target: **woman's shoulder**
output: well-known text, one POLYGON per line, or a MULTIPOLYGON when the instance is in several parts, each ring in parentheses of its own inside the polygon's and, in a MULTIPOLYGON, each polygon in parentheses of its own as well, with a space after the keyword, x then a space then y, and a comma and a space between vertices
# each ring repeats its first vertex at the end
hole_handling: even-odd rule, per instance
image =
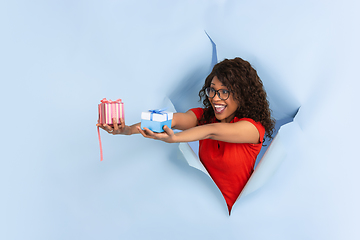
POLYGON ((234 122, 245 121, 247 121, 251 123, 258 129, 260 136, 260 140, 263 141, 263 138, 265 134, 265 127, 260 123, 262 122, 257 122, 254 120, 250 118, 239 118, 235 117, 234 120, 234 122))
POLYGON ((203 114, 204 110, 204 109, 199 107, 197 108, 193 108, 189 110, 192 111, 196 116, 198 120, 200 120, 203 114))

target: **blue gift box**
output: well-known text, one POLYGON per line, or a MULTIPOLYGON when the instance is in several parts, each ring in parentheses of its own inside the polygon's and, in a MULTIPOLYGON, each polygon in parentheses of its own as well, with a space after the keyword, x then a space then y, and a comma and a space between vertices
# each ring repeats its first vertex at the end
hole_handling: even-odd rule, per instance
POLYGON ((171 112, 164 111, 160 109, 158 110, 150 110, 146 112, 142 112, 141 117, 141 129, 147 128, 154 132, 164 132, 163 128, 166 124, 171 130, 171 126, 173 115, 174 114, 171 112))

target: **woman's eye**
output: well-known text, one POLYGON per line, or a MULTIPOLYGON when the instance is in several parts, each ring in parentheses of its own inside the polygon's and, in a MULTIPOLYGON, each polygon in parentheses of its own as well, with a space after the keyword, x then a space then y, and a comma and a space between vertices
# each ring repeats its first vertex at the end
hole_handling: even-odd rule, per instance
POLYGON ((215 89, 214 88, 210 88, 210 92, 213 93, 215 92, 215 89))
POLYGON ((228 94, 230 92, 227 90, 221 90, 221 94, 228 94))

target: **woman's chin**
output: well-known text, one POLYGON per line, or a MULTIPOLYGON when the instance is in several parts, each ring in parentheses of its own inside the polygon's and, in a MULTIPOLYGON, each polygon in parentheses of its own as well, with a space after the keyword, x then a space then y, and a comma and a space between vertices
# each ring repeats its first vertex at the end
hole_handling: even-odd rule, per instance
POLYGON ((224 112, 220 114, 219 114, 215 112, 215 117, 218 121, 223 122, 231 122, 231 120, 235 117, 234 114, 226 114, 226 111, 224 114, 224 112))
POLYGON ((226 118, 223 114, 219 114, 215 113, 215 118, 219 121, 221 122, 222 121, 226 119, 226 118))

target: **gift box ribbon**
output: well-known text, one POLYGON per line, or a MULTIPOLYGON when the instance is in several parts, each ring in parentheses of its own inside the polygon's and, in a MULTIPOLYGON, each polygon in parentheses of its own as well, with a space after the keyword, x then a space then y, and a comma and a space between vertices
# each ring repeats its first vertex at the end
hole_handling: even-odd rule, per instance
POLYGON ((117 99, 116 101, 108 100, 105 98, 101 100, 101 103, 121 103, 121 99, 117 99))
POLYGON ((149 110, 150 113, 151 111, 150 117, 150 121, 153 121, 153 116, 154 112, 156 114, 162 114, 160 115, 166 114, 166 119, 167 117, 166 121, 168 121, 168 114, 164 112, 167 108, 162 108, 164 109, 159 109, 149 110))
POLYGON ((100 161, 103 161, 103 156, 102 145, 101 140, 99 127, 97 127, 98 135, 99 142, 100 148, 100 161))

